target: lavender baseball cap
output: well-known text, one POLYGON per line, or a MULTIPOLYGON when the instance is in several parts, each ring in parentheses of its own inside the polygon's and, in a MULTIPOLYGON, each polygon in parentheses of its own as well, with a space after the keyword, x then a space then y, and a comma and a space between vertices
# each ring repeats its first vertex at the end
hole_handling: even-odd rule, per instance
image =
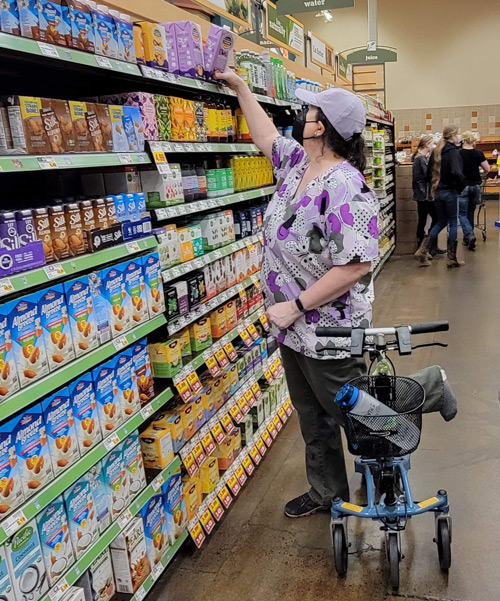
POLYGON ((295 92, 297 98, 310 105, 320 107, 330 123, 345 140, 349 140, 355 133, 362 133, 366 124, 366 114, 364 106, 360 98, 356 95, 342 88, 330 88, 319 93, 315 93, 298 87, 295 92))

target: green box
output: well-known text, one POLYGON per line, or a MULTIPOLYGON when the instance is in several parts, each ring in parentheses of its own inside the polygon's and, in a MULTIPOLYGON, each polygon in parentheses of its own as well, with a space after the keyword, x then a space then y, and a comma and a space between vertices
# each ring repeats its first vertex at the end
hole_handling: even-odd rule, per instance
POLYGON ((172 139, 169 99, 167 96, 156 94, 154 94, 154 99, 155 109, 158 127, 158 139, 162 141, 168 141, 172 139))
POLYGON ((202 235, 201 226, 194 224, 188 226, 189 233, 191 237, 193 245, 193 249, 194 257, 198 257, 204 255, 204 251, 202 235))

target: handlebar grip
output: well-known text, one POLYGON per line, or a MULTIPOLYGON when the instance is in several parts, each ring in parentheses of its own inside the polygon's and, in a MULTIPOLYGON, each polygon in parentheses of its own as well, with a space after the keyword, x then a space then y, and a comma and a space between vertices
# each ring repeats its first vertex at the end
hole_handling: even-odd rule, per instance
POLYGON ((449 321, 438 321, 436 322, 422 323, 412 324, 410 327, 412 334, 419 334, 439 332, 444 332, 449 330, 449 321))
POLYGON ((319 326, 321 327, 316 328, 315 332, 318 337, 331 337, 346 338, 350 338, 352 333, 352 327, 323 327, 319 326))

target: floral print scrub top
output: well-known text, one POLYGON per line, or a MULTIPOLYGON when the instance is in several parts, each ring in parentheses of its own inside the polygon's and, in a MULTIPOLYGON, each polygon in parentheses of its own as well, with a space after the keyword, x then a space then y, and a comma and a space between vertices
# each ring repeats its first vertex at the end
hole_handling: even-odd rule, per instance
MULTIPOLYGON (((309 161, 303 147, 291 138, 277 137, 273 143, 272 162, 277 182, 276 191, 267 209, 264 220, 264 245, 261 275, 261 281, 267 306, 294 299, 334 267, 355 262, 372 262, 378 257, 378 235, 377 218, 379 206, 378 199, 367 185, 361 173, 346 161, 329 169, 317 178, 311 181, 300 195, 296 197, 296 192, 309 161)), ((334 351, 332 347, 348 347, 348 339, 316 337, 315 330, 318 326, 371 326, 372 304, 374 297, 371 271, 343 295, 329 304, 306 313, 285 330, 278 330, 274 325, 272 330, 279 342, 306 356, 318 359, 339 359, 348 357, 350 353, 334 351)))

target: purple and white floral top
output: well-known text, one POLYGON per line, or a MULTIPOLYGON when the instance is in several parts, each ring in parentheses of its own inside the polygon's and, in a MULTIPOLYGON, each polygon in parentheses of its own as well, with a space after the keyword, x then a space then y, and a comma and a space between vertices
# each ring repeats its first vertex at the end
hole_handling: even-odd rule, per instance
MULTIPOLYGON (((377 218, 379 206, 378 199, 367 185, 361 173, 346 161, 327 170, 318 178, 311 181, 300 195, 295 195, 309 161, 303 147, 291 138, 277 137, 273 144, 272 161, 277 183, 276 191, 267 209, 264 220, 264 246, 261 277, 266 306, 295 299, 333 267, 354 262, 372 262, 378 257, 378 235, 377 218)), ((372 304, 374 297, 371 271, 341 297, 326 305, 306 313, 287 329, 280 331, 274 325, 272 330, 279 342, 306 356, 318 359, 338 359, 349 357, 348 353, 333 351, 332 347, 348 347, 348 339, 318 338, 315 333, 317 326, 370 326, 372 317, 372 304)))

